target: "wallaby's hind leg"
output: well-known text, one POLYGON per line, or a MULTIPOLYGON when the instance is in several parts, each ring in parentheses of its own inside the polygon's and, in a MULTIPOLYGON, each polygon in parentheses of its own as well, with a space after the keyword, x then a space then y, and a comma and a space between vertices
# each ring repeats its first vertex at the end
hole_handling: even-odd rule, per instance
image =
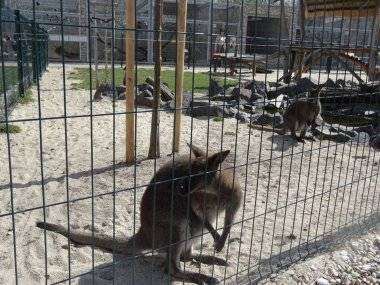
POLYGON ((300 136, 298 141, 304 143, 305 143, 304 139, 306 134, 307 128, 307 124, 304 124, 302 127, 302 129, 300 133, 300 136))
POLYGON ((296 132, 294 128, 292 128, 291 131, 291 137, 295 140, 299 142, 303 142, 302 141, 299 137, 298 138, 296 132))
POLYGON ((191 261, 189 262, 194 261, 197 263, 201 263, 209 265, 215 265, 224 266, 228 266, 228 264, 226 260, 219 258, 215 256, 210 255, 206 255, 194 254, 191 249, 182 254, 181 259, 181 261, 186 262, 191 261))
POLYGON ((177 280, 185 282, 191 282, 196 284, 205 285, 205 284, 209 285, 213 285, 218 283, 218 279, 203 274, 187 272, 183 271, 180 267, 180 262, 181 254, 185 252, 185 247, 183 241, 186 239, 185 230, 180 229, 177 225, 177 228, 173 229, 173 236, 171 250, 167 249, 167 270, 170 275, 177 280))

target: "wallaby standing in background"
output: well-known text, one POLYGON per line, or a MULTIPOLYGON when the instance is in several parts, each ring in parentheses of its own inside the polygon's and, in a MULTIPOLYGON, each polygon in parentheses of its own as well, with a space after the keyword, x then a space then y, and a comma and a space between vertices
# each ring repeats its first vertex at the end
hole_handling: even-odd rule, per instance
MULTIPOLYGON (((194 260, 208 264, 228 265, 225 261, 214 256, 200 255, 193 255, 191 250, 193 242, 201 232, 204 225, 209 229, 215 239, 217 251, 221 250, 228 235, 234 215, 240 203, 240 189, 236 181, 233 186, 228 172, 218 173, 219 166, 225 159, 230 151, 223 151, 212 155, 207 158, 203 155, 196 155, 190 160, 188 156, 179 156, 173 161, 167 163, 158 170, 145 191, 141 201, 140 222, 141 226, 137 233, 131 238, 122 240, 114 240, 110 237, 102 236, 97 236, 93 238, 91 233, 85 233, 78 231, 69 231, 62 226, 48 223, 38 222, 37 227, 58 233, 70 239, 73 243, 81 245, 90 245, 111 252, 123 254, 131 254, 150 249, 162 249, 166 254, 166 271, 177 280, 199 284, 216 284, 218 279, 199 273, 184 272, 180 266, 180 260, 194 260), (225 207, 229 213, 225 220, 226 224, 221 238, 207 221, 203 222, 203 215, 199 214, 198 203, 209 202, 208 195, 213 195, 213 201, 220 194, 220 200, 226 202, 229 187, 235 189, 235 200, 232 207, 225 207), (220 183, 223 190, 222 194, 214 193, 220 183), (205 179, 205 172, 207 168, 207 179, 205 179)), ((213 212, 206 208, 206 219, 211 219, 213 212)))
POLYGON ((283 134, 286 134, 287 131, 290 131, 293 138, 300 142, 305 142, 304 139, 307 130, 311 125, 314 129, 316 125, 316 119, 320 114, 322 109, 321 107, 320 96, 321 88, 319 88, 310 92, 311 98, 303 99, 298 100, 294 102, 288 107, 284 113, 283 118, 283 134), (300 130, 300 137, 297 138, 296 131, 300 130))

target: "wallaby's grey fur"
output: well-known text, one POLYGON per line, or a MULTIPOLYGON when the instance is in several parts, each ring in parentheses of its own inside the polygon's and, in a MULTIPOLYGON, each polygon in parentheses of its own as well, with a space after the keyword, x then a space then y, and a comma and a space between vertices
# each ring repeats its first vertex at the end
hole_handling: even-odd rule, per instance
POLYGON ((90 245, 111 252, 123 254, 134 254, 146 249, 162 249, 166 254, 166 271, 177 280, 199 284, 215 284, 219 281, 212 277, 202 274, 183 271, 180 266, 180 260, 185 261, 191 259, 208 264, 228 265, 225 261, 214 256, 198 255, 193 255, 191 249, 194 241, 201 233, 204 226, 210 231, 215 240, 215 246, 217 251, 222 249, 229 233, 234 216, 240 204, 241 194, 238 182, 232 183, 230 171, 217 172, 219 165, 223 162, 230 151, 223 151, 212 155, 207 158, 193 147, 193 151, 198 153, 189 160, 189 156, 180 156, 164 165, 158 170, 144 193, 141 201, 140 222, 141 226, 137 233, 129 239, 121 240, 114 240, 110 237, 96 235, 93 239, 91 233, 85 233, 74 230, 69 232, 62 226, 48 223, 38 222, 37 227, 58 233, 68 238, 74 243, 81 245, 90 245), (221 208, 226 210, 225 226, 221 238, 209 222, 214 220, 216 213, 215 202, 219 196, 221 208), (219 183, 221 192, 214 192, 219 190, 219 183))
MULTIPOLYGON (((194 212, 199 218, 204 221, 206 227, 212 235, 215 241, 216 241, 215 248, 217 252, 221 251, 228 237, 236 213, 240 205, 242 194, 239 182, 234 174, 233 170, 229 168, 230 169, 223 169, 215 174, 206 189, 201 189, 198 191, 194 191, 191 197, 191 207, 194 212), (220 238, 211 225, 215 220, 218 215, 225 211, 224 228, 220 238)), ((193 145, 189 145, 195 156, 199 158, 202 157, 206 159, 206 153, 199 148, 193 145)))
POLYGON ((370 146, 376 151, 380 151, 380 136, 379 134, 375 136, 372 136, 370 139, 370 146))
POLYGON ((320 100, 320 96, 321 88, 319 88, 315 91, 310 92, 312 99, 308 98, 307 100, 298 100, 294 102, 288 107, 284 113, 283 118, 283 134, 286 134, 287 131, 290 131, 293 138, 300 142, 304 142, 304 138, 308 127, 312 126, 314 128, 316 125, 316 119, 320 114, 322 109, 320 100), (297 137, 296 131, 300 130, 300 137, 297 137))

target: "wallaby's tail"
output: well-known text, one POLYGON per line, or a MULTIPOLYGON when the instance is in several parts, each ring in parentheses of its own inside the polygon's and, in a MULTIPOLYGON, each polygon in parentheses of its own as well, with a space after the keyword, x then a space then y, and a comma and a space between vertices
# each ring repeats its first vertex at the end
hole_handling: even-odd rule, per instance
POLYGON ((93 246, 108 252, 113 252, 123 254, 133 254, 133 244, 136 248, 135 253, 139 252, 141 249, 141 244, 138 232, 134 237, 126 240, 114 239, 110 237, 96 234, 97 235, 92 236, 92 233, 86 233, 73 230, 69 233, 67 229, 63 226, 54 224, 41 222, 37 222, 36 225, 39 228, 58 233, 70 239, 71 242, 78 245, 86 245, 93 246))
POLYGON ((269 127, 260 125, 256 125, 252 124, 251 123, 250 128, 262 131, 271 132, 276 133, 280 135, 284 135, 286 132, 285 133, 284 128, 277 128, 269 127))

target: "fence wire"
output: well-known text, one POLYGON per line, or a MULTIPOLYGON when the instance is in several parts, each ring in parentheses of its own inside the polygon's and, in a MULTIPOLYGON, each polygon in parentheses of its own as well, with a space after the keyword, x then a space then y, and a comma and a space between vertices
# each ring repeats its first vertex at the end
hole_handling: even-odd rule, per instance
POLYGON ((135 1, 136 13, 135 45, 135 95, 125 92, 125 37, 123 1, 46 1, 24 0, 15 2, 16 11, 2 5, 0 22, 1 44, 1 78, 0 125, 5 127, 0 135, 0 284, 165 284, 189 282, 200 284, 255 284, 284 268, 313 255, 357 233, 361 233, 378 224, 380 207, 379 156, 370 144, 373 138, 380 135, 380 82, 378 24, 374 17, 379 9, 371 0, 349 12, 342 13, 330 7, 341 1, 199 1, 189 1, 187 19, 183 103, 176 109, 176 69, 178 1, 165 1, 162 36, 163 56, 159 113, 160 157, 148 159, 150 129, 154 103, 153 37, 154 1, 135 1), (134 162, 125 164, 126 115, 134 117, 134 162), (302 3, 318 2, 322 10, 302 20, 302 3), (174 153, 176 112, 181 112, 180 151, 174 153), (298 129, 307 126, 306 138, 283 134, 283 127, 298 129), (31 95, 30 103, 23 105, 10 96, 23 97, 28 91, 31 95), (135 100, 134 112, 125 112, 127 97, 135 100), (12 126, 20 128, 18 133, 10 132, 12 126), (319 102, 322 110, 315 111, 319 102), (292 107, 303 103, 298 110, 292 107))

